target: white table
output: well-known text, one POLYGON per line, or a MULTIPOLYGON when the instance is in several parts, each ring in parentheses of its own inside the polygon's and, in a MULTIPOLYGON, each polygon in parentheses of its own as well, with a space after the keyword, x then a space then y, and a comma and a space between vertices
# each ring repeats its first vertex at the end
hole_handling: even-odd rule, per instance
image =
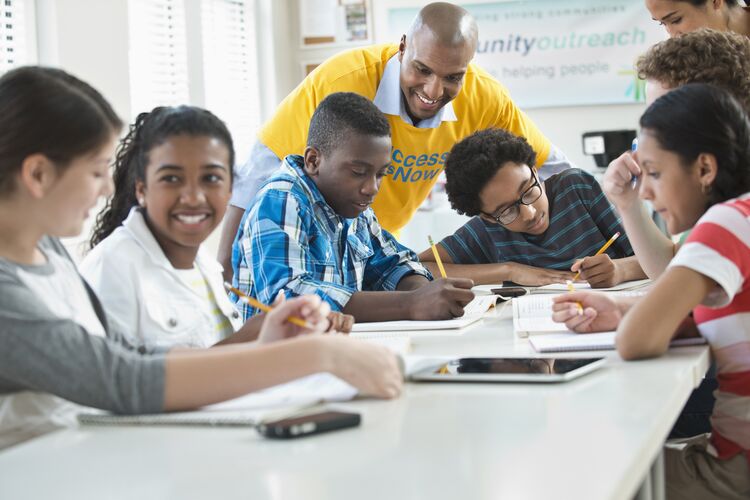
MULTIPOLYGON (((660 359, 625 363, 612 352, 607 367, 569 383, 550 385, 512 384, 407 384, 404 396, 394 401, 359 401, 338 405, 363 413, 363 423, 359 428, 290 441, 263 440, 252 429, 188 428, 87 427, 55 433, 0 454, 0 498, 117 499, 383 499, 409 498, 440 499, 630 499, 641 487, 642 498, 648 498, 650 480, 660 478, 649 474, 664 440, 685 401, 708 367, 709 357, 705 346, 675 349, 660 359)), ((534 353, 526 340, 514 338, 507 306, 459 336, 416 339, 414 353, 432 355, 526 355, 534 353)))

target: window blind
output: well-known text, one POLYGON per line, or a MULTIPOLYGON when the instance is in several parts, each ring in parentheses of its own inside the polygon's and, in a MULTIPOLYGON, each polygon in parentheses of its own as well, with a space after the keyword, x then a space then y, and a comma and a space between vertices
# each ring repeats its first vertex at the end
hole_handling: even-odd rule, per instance
POLYGON ((27 24, 25 0, 0 0, 0 74, 1 74, 13 68, 28 63, 28 57, 26 39, 27 34, 26 29, 27 24))
POLYGON ((189 98, 188 89, 187 48, 184 0, 129 0, 129 52, 131 103, 131 110, 134 117, 140 112, 149 111, 156 106, 187 104, 189 98))
POLYGON ((255 21, 255 0, 202 0, 202 36, 205 101, 205 106, 225 122, 232 134, 235 145, 237 162, 244 162, 255 139, 255 135, 260 123, 259 86, 255 21))

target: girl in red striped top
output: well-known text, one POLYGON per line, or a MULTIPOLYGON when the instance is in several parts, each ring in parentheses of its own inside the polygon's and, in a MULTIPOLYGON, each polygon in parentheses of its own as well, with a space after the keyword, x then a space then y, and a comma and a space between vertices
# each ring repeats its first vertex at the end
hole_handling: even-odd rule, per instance
MULTIPOLYGON (((577 293, 566 294, 556 301, 554 318, 576 331, 587 332, 617 329, 617 350, 625 360, 659 356, 667 350, 670 340, 677 335, 702 335, 709 343, 717 365, 719 386, 712 418, 712 432, 685 440, 669 441, 664 449, 668 498, 723 499, 750 499, 750 122, 739 103, 726 92, 710 85, 690 84, 666 94, 651 105, 640 119, 641 131, 637 156, 642 172, 638 180, 640 197, 649 200, 667 223, 670 233, 677 234, 692 229, 688 239, 643 299, 623 298, 615 300, 603 294, 577 293), (584 313, 579 315, 574 302, 583 303, 584 313)), ((677 247, 671 244, 655 244, 653 250, 668 259, 677 247)))

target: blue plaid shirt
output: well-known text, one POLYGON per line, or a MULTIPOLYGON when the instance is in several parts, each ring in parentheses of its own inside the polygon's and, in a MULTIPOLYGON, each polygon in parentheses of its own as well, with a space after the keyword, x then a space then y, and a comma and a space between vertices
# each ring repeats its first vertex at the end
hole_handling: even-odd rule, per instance
MULTIPOLYGON (((432 280, 431 274, 419 263, 415 253, 397 242, 391 234, 381 228, 372 209, 368 209, 356 218, 348 219, 339 216, 327 203, 313 181, 304 173, 302 156, 291 155, 286 157, 279 171, 264 184, 252 205, 246 210, 232 248, 233 286, 265 303, 271 303, 281 289, 287 297, 305 294, 317 294, 337 312, 343 309, 353 293, 364 290, 369 291, 395 290, 400 280, 408 275, 417 274, 432 280)), ((241 303, 234 294, 230 295, 246 319, 259 312, 254 308, 241 303)))

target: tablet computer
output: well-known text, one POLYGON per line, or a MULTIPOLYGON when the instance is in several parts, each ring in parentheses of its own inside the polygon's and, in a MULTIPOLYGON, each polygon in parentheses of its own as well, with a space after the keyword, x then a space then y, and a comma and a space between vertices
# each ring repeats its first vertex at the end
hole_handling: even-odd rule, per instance
POLYGON ((486 358, 458 358, 414 373, 411 378, 415 380, 429 381, 472 382, 560 382, 570 380, 592 371, 602 366, 606 358, 486 358))

